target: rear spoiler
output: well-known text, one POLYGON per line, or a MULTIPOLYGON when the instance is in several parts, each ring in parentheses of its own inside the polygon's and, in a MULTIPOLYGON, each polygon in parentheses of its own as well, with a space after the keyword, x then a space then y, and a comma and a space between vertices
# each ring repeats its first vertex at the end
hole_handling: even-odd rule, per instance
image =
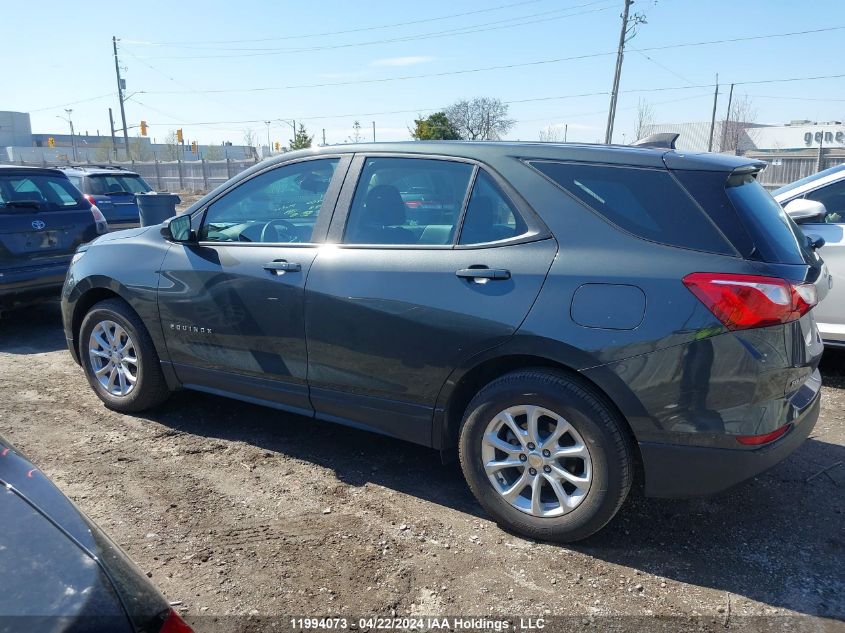
POLYGON ((676 149, 676 142, 680 135, 679 133, 655 133, 631 143, 632 147, 652 148, 673 150, 676 149))

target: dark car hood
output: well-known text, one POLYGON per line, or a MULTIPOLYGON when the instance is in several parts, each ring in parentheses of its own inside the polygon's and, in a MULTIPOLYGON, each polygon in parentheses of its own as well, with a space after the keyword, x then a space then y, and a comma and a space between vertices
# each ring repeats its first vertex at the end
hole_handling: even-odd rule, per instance
POLYGON ((40 627, 31 622, 26 625, 29 630, 49 629, 50 618, 99 615, 110 618, 110 628, 116 631, 131 630, 130 619, 138 631, 157 630, 161 623, 161 614, 169 608, 167 602, 119 548, 92 522, 25 456, 0 435, 0 568, 11 573, 0 575, 0 631, 16 629, 23 621, 9 624, 8 618, 41 616, 46 619, 40 627))
POLYGON ((102 235, 92 242, 90 243, 93 245, 108 242, 136 237, 148 231, 151 227, 147 226, 142 227, 138 227, 116 231, 102 235))

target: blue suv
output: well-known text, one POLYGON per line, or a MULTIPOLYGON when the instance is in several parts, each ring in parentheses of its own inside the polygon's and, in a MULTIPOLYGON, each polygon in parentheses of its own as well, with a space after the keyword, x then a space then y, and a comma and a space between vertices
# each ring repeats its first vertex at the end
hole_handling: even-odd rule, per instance
POLYGON ((139 226, 139 211, 134 194, 150 192, 152 188, 140 175, 117 166, 103 165, 80 165, 61 168, 74 186, 82 192, 87 200, 98 207, 108 221, 110 230, 117 230, 139 226))

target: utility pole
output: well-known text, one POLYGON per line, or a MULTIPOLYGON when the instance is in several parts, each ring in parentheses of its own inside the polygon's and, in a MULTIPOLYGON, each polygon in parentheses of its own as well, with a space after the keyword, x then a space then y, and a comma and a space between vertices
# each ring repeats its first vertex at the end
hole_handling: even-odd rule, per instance
POLYGON ((265 123, 267 127, 267 138, 268 154, 269 156, 272 152, 272 148, 270 138, 270 129, 271 121, 267 120, 269 121, 265 121, 265 123))
POLYGON ((109 114, 111 134, 112 146, 115 160, 118 160, 118 155, 115 136, 115 130, 114 125, 112 108, 110 107, 108 108, 109 114))
POLYGON ((130 157, 129 152, 129 144, 128 131, 125 113, 124 102, 124 81, 121 79, 119 61, 117 50, 117 40, 115 36, 113 36, 113 48, 119 100, 125 147, 125 157, 128 161, 130 157))
POLYGON ((568 133, 568 124, 565 124, 564 139, 564 143, 568 142, 567 141, 568 133))
POLYGON ((716 81, 713 106, 711 118, 711 122, 708 146, 708 152, 712 152, 714 131, 715 124, 715 120, 718 98, 719 87, 718 78, 718 73, 716 76, 716 81))
POLYGON ((326 146, 326 137, 325 128, 323 128, 322 131, 322 145, 325 146, 326 146))
POLYGON ((373 143, 374 142, 375 144, 376 140, 376 130, 375 121, 372 121, 373 143))
POLYGON ((606 131, 605 144, 610 144, 612 140, 619 86, 624 53, 624 49, 629 25, 629 9, 635 0, 624 0, 624 6, 618 48, 616 64, 610 103, 608 119, 606 131))
POLYGON ((77 157, 75 137, 74 129, 72 119, 71 117, 72 113, 72 109, 65 109, 68 116, 68 121, 70 128, 72 148, 73 158, 75 163, 77 161, 77 157))
POLYGON ((723 125, 720 145, 719 150, 720 152, 724 151, 727 138, 729 123, 730 125, 731 116, 732 96, 734 88, 733 82, 730 87, 729 96, 726 115, 723 125))

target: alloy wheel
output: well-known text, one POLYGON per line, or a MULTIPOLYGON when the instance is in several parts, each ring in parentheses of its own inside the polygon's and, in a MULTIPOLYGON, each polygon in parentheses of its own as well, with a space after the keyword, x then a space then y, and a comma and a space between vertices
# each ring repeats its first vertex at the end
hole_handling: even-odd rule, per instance
POLYGON ((136 386, 138 375, 139 363, 134 343, 126 330, 116 322, 109 320, 97 322, 92 331, 88 343, 89 361, 93 374, 102 387, 112 396, 128 396, 136 386))
POLYGON ((543 407, 525 404, 512 406, 498 413, 488 424, 483 435, 481 456, 484 469, 495 490, 513 507, 532 516, 547 518, 561 516, 572 511, 583 501, 589 490, 592 478, 590 453, 581 436, 569 422, 560 415, 543 407))

